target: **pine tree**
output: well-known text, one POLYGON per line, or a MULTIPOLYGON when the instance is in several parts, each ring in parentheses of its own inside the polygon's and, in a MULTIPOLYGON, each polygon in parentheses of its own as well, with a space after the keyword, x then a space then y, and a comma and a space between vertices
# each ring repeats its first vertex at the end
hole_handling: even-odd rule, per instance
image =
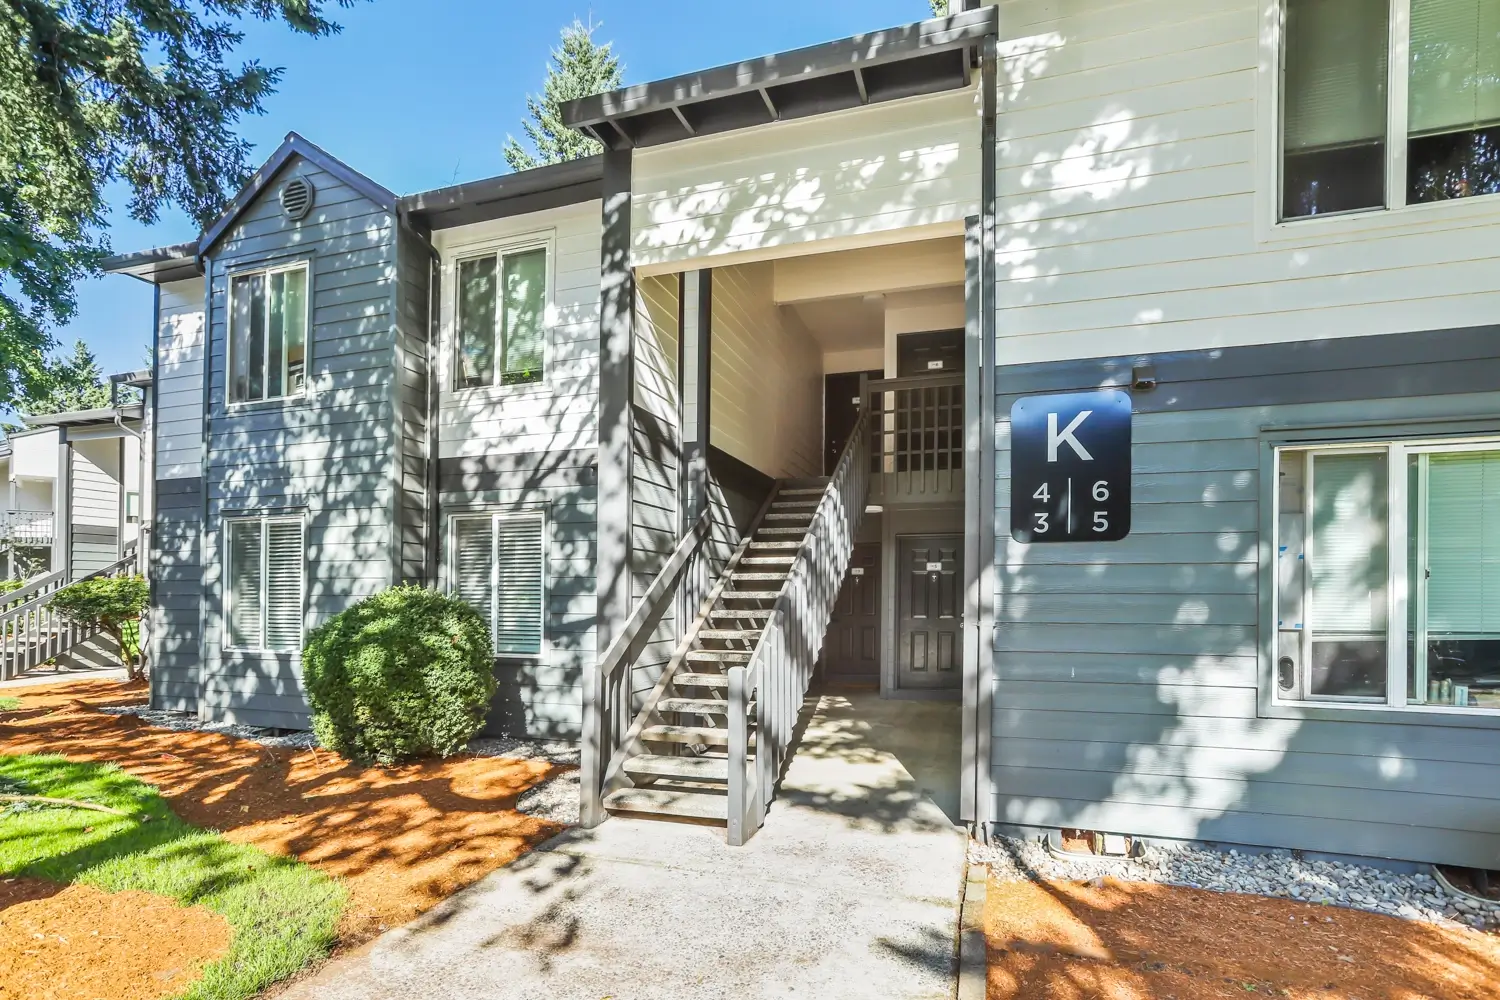
POLYGON ((552 51, 542 95, 527 95, 528 118, 522 126, 535 152, 529 151, 513 136, 508 136, 504 151, 505 159, 512 170, 522 170, 584 157, 601 152, 600 143, 563 125, 560 108, 563 102, 616 89, 622 84, 623 67, 612 51, 612 43, 596 44, 593 39, 594 31, 601 26, 576 20, 562 30, 560 47, 552 51))
POLYGON ((929 0, 932 17, 945 17, 949 15, 950 9, 950 0, 929 0))
MULTIPOLYGON (((15 412, 33 416, 109 407, 110 394, 95 356, 82 340, 75 343, 71 356, 53 356, 42 368, 42 374, 13 404, 15 412)), ((21 430, 24 425, 8 421, 3 428, 10 431, 21 430)))

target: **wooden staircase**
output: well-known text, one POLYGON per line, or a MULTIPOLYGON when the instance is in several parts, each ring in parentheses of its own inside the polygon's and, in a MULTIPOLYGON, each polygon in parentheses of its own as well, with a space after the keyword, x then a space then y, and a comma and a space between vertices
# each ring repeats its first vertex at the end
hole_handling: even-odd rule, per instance
MULTIPOLYGON (((830 484, 828 478, 781 480, 708 596, 629 733, 605 786, 604 807, 612 813, 645 814, 725 822, 729 819, 730 739, 730 671, 749 666, 813 524, 814 514, 830 484)), ((755 704, 749 701, 745 712, 750 758, 754 760, 756 743, 755 704)))

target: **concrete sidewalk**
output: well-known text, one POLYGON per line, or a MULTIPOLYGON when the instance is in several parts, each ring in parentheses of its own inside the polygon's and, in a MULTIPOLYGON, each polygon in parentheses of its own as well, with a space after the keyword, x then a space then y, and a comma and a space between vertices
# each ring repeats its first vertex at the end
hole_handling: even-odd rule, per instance
POLYGON ((952 997, 966 841, 901 760, 951 756, 957 780, 958 706, 826 696, 819 701, 766 824, 745 848, 728 848, 718 828, 613 818, 594 831, 571 830, 355 955, 331 963, 284 994, 283 1000, 662 1000, 781 998, 936 1000, 952 997))

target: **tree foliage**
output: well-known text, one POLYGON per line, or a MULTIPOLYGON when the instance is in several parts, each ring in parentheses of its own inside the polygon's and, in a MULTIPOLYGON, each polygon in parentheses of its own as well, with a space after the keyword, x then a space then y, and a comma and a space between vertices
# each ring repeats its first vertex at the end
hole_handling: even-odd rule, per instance
POLYGON ((94 272, 106 252, 104 188, 122 180, 130 191, 128 214, 145 224, 153 223, 165 205, 177 204, 201 225, 210 223, 247 178, 249 145, 233 131, 243 114, 257 114, 283 72, 254 60, 232 65, 246 19, 280 20, 296 32, 322 37, 339 29, 321 13, 329 4, 350 5, 354 0, 11 0, 0 12, 0 272, 8 279, 0 287, 0 406, 13 403, 20 393, 39 391, 52 341, 48 326, 66 322, 76 311, 74 286, 94 272))
POLYGON ((930 8, 932 16, 937 17, 945 17, 949 15, 950 11, 950 0, 929 0, 930 8))
MULTIPOLYGON (((96 359, 91 350, 81 341, 76 341, 71 356, 54 355, 36 379, 24 387, 11 404, 16 412, 33 416, 108 407, 110 394, 96 359)), ((1 425, 7 431, 20 430, 22 424, 8 422, 1 425)))
POLYGON ((560 106, 567 101, 617 89, 622 84, 623 66, 612 50, 612 43, 596 44, 592 36, 599 26, 576 19, 562 30, 560 47, 552 51, 541 96, 527 95, 528 119, 521 125, 534 149, 528 150, 513 136, 508 136, 504 151, 505 159, 512 170, 521 170, 580 158, 599 153, 602 148, 598 142, 563 125, 560 106))
POLYGON ((464 748, 482 724, 496 689, 493 648, 489 625, 473 608, 455 597, 417 586, 392 588, 365 599, 328 620, 309 635, 302 658, 304 682, 313 714, 313 727, 322 745, 349 758, 388 765, 435 754, 445 757, 464 748))
POLYGON ((48 606, 81 628, 103 630, 117 640, 123 665, 127 668, 131 680, 140 680, 144 675, 144 658, 139 655, 139 623, 149 604, 149 587, 143 576, 98 577, 79 581, 61 589, 48 601, 48 606))

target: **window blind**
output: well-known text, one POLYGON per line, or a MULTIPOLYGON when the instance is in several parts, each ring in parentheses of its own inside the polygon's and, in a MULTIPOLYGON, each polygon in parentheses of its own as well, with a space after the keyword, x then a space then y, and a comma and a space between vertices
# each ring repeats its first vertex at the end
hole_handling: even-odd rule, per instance
POLYGON ((1415 135, 1438 133, 1500 122, 1500 5, 1493 0, 1412 0, 1409 87, 1409 129, 1415 135))
POLYGON ((1386 130, 1389 16, 1389 0, 1287 0, 1283 90, 1284 146, 1289 151, 1363 143, 1382 139, 1386 130))
POLYGON ((303 637, 303 534, 301 521, 284 520, 266 522, 266 648, 274 650, 300 650, 303 637))
POLYGON ((1428 495, 1427 627, 1430 634, 1451 637, 1472 637, 1500 635, 1500 452, 1468 452, 1430 455, 1428 495))
POLYGON ((504 517, 496 519, 496 550, 498 586, 496 590, 496 651, 498 655, 514 654, 529 655, 540 653, 542 641, 543 561, 543 521, 539 514, 519 517, 504 517))
POLYGON ((231 646, 236 648, 257 649, 263 646, 263 615, 261 579, 262 555, 262 535, 260 521, 232 521, 228 523, 229 537, 229 590, 230 596, 228 622, 231 646))
POLYGON ((1387 508, 1388 504, 1386 455, 1372 454, 1314 456, 1313 474, 1312 549, 1309 558, 1310 602, 1309 623, 1315 635, 1372 635, 1385 633, 1388 560, 1387 508))
POLYGON ((496 321, 496 277, 498 261, 496 256, 463 261, 458 265, 458 315, 457 319, 459 358, 458 385, 462 387, 489 385, 494 382, 496 321))
POLYGON ((482 518, 460 518, 453 521, 454 541, 454 589, 458 597, 476 610, 493 628, 494 614, 493 596, 495 587, 493 553, 493 519, 487 516, 482 518))

